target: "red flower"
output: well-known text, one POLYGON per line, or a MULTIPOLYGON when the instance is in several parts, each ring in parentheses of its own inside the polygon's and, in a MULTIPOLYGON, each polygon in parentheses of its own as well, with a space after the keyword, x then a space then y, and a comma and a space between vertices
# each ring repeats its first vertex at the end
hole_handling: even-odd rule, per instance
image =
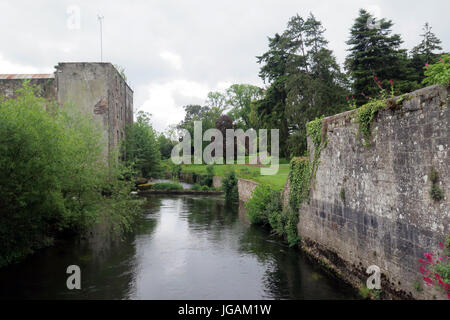
POLYGON ((423 279, 426 283, 426 285, 430 286, 434 284, 434 282, 431 278, 427 277, 423 277, 423 279))
POLYGON ((392 86, 393 84, 393 80, 391 78, 389 81, 392 86))
POLYGON ((377 81, 378 81, 378 80, 377 76, 374 76, 374 80, 377 81))

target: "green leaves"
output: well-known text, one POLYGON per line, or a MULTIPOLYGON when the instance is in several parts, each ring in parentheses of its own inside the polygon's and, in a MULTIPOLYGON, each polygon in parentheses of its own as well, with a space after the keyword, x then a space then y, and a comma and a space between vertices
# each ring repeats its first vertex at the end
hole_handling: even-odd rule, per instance
POLYGON ((160 146, 157 140, 156 133, 151 125, 151 114, 141 111, 137 115, 137 121, 130 127, 126 127, 126 137, 122 145, 122 151, 126 160, 129 165, 133 165, 135 169, 139 171, 142 176, 147 178, 160 176, 162 172, 160 146))
POLYGON ((97 222, 103 220, 120 232, 128 229, 138 212, 138 204, 129 196, 131 188, 128 182, 118 180, 122 170, 117 163, 109 167, 105 162, 104 146, 108 143, 102 139, 102 135, 92 117, 81 113, 74 107, 69 105, 62 108, 53 101, 48 101, 35 95, 37 88, 25 82, 23 88, 16 92, 17 98, 0 102, 0 239, 0 266, 10 263, 49 243, 60 231, 82 232, 97 222))
POLYGON ((357 100, 358 106, 366 103, 365 97, 375 97, 378 93, 378 85, 373 81, 373 77, 376 76, 383 81, 383 85, 388 85, 388 80, 393 79, 396 84, 396 94, 408 92, 417 88, 417 84, 412 78, 412 70, 409 65, 409 61, 405 50, 399 48, 402 42, 400 35, 391 33, 392 21, 383 19, 376 21, 378 22, 374 27, 369 27, 371 21, 376 18, 364 10, 360 10, 359 16, 355 21, 350 32, 350 39, 346 42, 350 47, 350 53, 347 57, 346 62, 346 68, 349 72, 350 76, 353 81, 353 92, 357 100))
POLYGON ((431 85, 438 84, 446 86, 450 85, 450 55, 446 54, 442 55, 437 63, 430 65, 425 66, 425 78, 422 83, 426 85, 431 85))
POLYGON ((371 130, 371 125, 374 118, 378 111, 387 106, 385 100, 373 99, 370 102, 357 109, 356 114, 356 118, 358 123, 359 129, 359 133, 361 133, 363 137, 365 146, 370 146, 371 130))
POLYGON ((222 180, 222 188, 225 193, 225 197, 228 202, 237 202, 239 199, 237 182, 237 178, 235 173, 234 170, 230 170, 225 176, 222 180))

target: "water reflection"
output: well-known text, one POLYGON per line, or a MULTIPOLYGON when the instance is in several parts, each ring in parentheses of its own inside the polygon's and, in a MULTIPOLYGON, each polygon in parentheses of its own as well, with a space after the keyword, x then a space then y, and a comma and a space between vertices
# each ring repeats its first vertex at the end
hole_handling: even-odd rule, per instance
POLYGON ((306 262, 298 250, 290 249, 264 229, 250 226, 243 221, 243 213, 236 208, 227 206, 222 196, 169 196, 155 195, 148 198, 145 217, 135 233, 122 242, 110 242, 100 249, 91 242, 71 241, 42 251, 19 264, 0 270, 0 298, 79 299, 292 299, 338 299, 353 298, 353 293, 306 262), (82 272, 82 291, 70 291, 66 289, 66 267, 71 264, 80 265, 82 272))

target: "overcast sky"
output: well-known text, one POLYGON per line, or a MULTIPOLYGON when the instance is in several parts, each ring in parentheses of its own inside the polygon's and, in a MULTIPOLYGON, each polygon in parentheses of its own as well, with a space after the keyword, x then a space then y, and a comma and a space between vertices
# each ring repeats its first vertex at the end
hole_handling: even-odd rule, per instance
POLYGON ((233 83, 248 83, 263 86, 258 74, 259 67, 254 56, 262 54, 267 48, 267 37, 284 30, 289 18, 297 13, 305 17, 311 11, 326 29, 325 35, 339 63, 343 64, 346 54, 345 42, 349 36, 349 30, 360 8, 366 8, 377 16, 392 19, 394 23, 393 32, 400 33, 404 41, 403 47, 410 49, 418 43, 423 24, 428 21, 436 34, 442 41, 443 50, 450 50, 450 31, 448 17, 450 1, 407 1, 390 1, 252 0, 102 1, 19 1, 0 1, 0 73, 51 73, 58 62, 82 61, 100 61, 100 38, 97 14, 103 14, 103 60, 124 66, 128 80, 134 91, 134 108, 144 110, 153 114, 153 123, 156 129, 162 131, 167 125, 179 122, 184 116, 182 106, 188 104, 203 104, 209 91, 224 89, 233 83), (79 25, 76 19, 78 9, 80 14, 79 25))

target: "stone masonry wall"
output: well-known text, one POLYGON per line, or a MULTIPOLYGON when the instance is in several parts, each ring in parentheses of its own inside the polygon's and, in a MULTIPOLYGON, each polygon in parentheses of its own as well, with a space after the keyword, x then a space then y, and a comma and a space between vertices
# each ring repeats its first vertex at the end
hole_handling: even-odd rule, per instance
POLYGON ((105 153, 113 151, 118 148, 120 142, 125 136, 125 125, 133 123, 133 92, 126 83, 112 64, 108 63, 59 63, 55 71, 58 101, 62 103, 71 103, 95 118, 102 127, 103 136, 105 140, 105 153))
POLYGON ((38 95, 44 98, 49 99, 55 99, 56 89, 54 83, 54 78, 37 78, 39 79, 0 79, 0 96, 4 96, 4 98, 13 98, 15 95, 15 91, 23 87, 23 82, 26 80, 30 81, 30 85, 38 87, 38 95))
MULTIPOLYGON (((372 138, 370 147, 364 146, 358 134, 358 125, 355 121, 355 110, 326 118, 322 121, 329 141, 321 153, 320 162, 310 193, 310 202, 300 209, 298 228, 304 246, 327 258, 351 281, 355 282, 366 280, 365 269, 371 265, 380 266, 382 274, 382 289, 389 292, 394 296, 421 298, 440 297, 438 293, 424 286, 422 293, 414 289, 414 282, 422 283, 418 260, 426 252, 438 248, 438 243, 450 235, 450 199, 449 195, 450 177, 450 156, 448 151, 450 142, 450 110, 448 106, 448 88, 433 86, 410 93, 405 97, 400 106, 380 111, 372 122, 372 138), (439 202, 432 200, 429 193, 431 187, 430 174, 433 167, 439 175, 439 188, 444 192, 444 199, 439 202)), ((309 140, 310 155, 314 155, 313 144, 309 140)))
POLYGON ((256 182, 251 180, 243 179, 238 179, 238 185, 239 201, 242 202, 247 202, 251 197, 254 190, 254 189, 260 184, 256 182))

